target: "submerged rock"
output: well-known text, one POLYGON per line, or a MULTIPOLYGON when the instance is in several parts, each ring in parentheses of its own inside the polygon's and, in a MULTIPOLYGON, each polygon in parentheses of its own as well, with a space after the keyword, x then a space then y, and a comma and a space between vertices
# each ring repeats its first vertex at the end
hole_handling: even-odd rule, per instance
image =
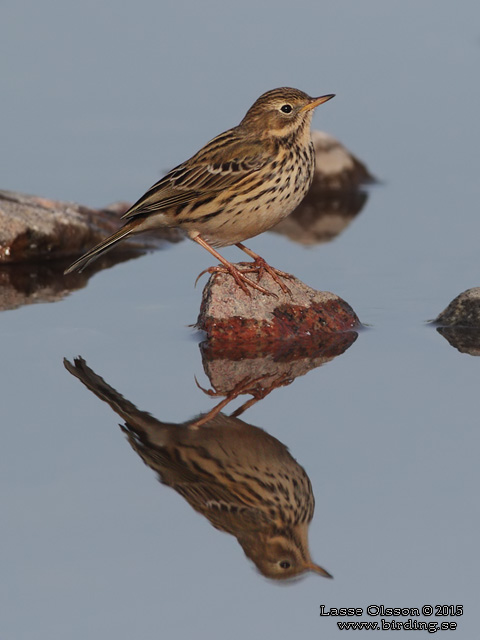
MULTIPOLYGON (((229 274, 218 273, 211 276, 203 292, 201 310, 195 327, 206 332, 209 340, 250 344, 252 349, 256 350, 283 340, 309 340, 316 336, 355 330, 360 327, 360 322, 350 305, 334 294, 315 290, 293 277, 285 281, 292 294, 284 293, 266 272, 260 284, 276 296, 269 296, 252 289, 249 296, 241 290, 229 274)), ((241 270, 243 265, 239 263, 237 267, 241 270)))

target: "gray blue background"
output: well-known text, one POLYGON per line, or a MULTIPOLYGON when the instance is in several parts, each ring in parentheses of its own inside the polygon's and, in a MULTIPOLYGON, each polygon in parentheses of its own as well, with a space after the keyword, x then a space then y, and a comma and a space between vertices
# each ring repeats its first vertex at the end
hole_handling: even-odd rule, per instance
MULTIPOLYGON (((349 302, 368 327, 344 355, 273 393, 243 416, 284 442, 310 475, 318 503, 309 538, 313 558, 335 575, 333 582, 314 575, 282 588, 257 575, 234 539, 215 530, 170 489, 161 486, 123 440, 116 415, 63 370, 62 358, 80 355, 127 398, 162 421, 182 422, 212 407, 214 401, 197 390, 194 375, 205 385, 196 335, 186 326, 197 317, 202 285, 192 288, 197 274, 212 263, 210 255, 187 241, 103 272, 62 302, 27 306, 0 315, 1 447, 0 637, 4 640, 193 638, 334 638, 339 632, 333 619, 319 617, 319 606, 462 604, 465 610, 452 637, 469 640, 478 634, 479 359, 456 351, 425 321, 437 315, 460 291, 479 285, 480 5, 473 1, 412 0, 219 2, 5 1, 0 4, 1 40, 0 160, 2 188, 96 206, 139 197, 164 171, 187 158, 215 134, 237 123, 260 93, 288 84, 314 95, 333 92, 337 98, 317 110, 313 126, 330 132, 365 161, 383 183, 371 190, 366 208, 335 242, 306 249, 275 234, 264 234, 248 244, 271 262, 317 288, 335 292, 349 302)), ((226 249, 226 258, 240 259, 237 249, 226 249)), ((379 637, 379 633, 362 631, 362 638, 379 637)))

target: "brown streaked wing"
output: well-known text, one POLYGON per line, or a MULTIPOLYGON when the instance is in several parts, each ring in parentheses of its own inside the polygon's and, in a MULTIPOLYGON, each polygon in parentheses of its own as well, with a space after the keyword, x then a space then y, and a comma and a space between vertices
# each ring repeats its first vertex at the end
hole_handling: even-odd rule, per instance
POLYGON ((234 129, 213 139, 194 156, 189 160, 173 169, 147 191, 121 218, 129 218, 163 210, 195 201, 199 197, 213 197, 220 192, 233 186, 245 178, 256 173, 272 159, 268 146, 257 141, 240 139, 234 129))
POLYGON ((131 218, 142 215, 164 210, 170 207, 188 203, 194 200, 199 196, 198 192, 191 190, 188 191, 176 189, 172 184, 169 173, 166 176, 152 186, 126 213, 122 215, 122 218, 131 218))
POLYGON ((197 482, 193 484, 176 484, 172 487, 197 511, 203 514, 216 528, 232 533, 247 530, 261 530, 268 526, 271 522, 267 514, 257 507, 248 505, 242 499, 238 500, 225 488, 218 484, 197 482))

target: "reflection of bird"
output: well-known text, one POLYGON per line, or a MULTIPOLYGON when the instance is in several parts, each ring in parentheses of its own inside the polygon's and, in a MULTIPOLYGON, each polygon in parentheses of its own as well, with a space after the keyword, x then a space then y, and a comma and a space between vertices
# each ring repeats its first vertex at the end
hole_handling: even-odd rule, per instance
POLYGON ((299 90, 288 88, 280 88, 265 93, 255 102, 239 125, 217 136, 187 161, 172 170, 145 193, 123 216, 127 221, 121 229, 96 246, 70 266, 65 272, 81 269, 128 235, 156 228, 179 227, 187 232, 190 238, 205 248, 222 263, 223 267, 210 268, 210 272, 227 270, 246 293, 248 286, 270 293, 222 257, 214 248, 235 244, 255 260, 247 271, 258 271, 259 278, 265 269, 283 289, 289 291, 279 277, 285 274, 269 267, 264 260, 241 244, 246 239, 262 233, 292 212, 305 195, 312 181, 315 161, 310 132, 310 125, 314 108, 330 99, 333 95, 312 98, 299 90))
POLYGON ((283 444, 262 430, 238 419, 219 414, 199 428, 192 428, 188 422, 182 425, 162 423, 147 413, 140 411, 90 369, 82 358, 76 358, 73 365, 65 359, 66 368, 102 400, 108 403, 126 422, 122 427, 132 447, 149 466, 158 473, 161 482, 175 489, 198 512, 205 516, 215 528, 235 536, 246 554, 266 577, 277 579, 292 577, 310 570, 327 577, 332 575, 311 561, 308 543, 308 527, 314 512, 314 498, 310 481, 304 470, 294 459, 283 444))

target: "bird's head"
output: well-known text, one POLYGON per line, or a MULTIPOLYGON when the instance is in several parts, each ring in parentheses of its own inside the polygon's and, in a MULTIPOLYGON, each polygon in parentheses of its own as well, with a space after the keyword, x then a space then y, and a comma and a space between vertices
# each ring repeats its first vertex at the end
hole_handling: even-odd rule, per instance
POLYGON ((255 564, 258 570, 266 577, 277 580, 283 580, 296 577, 307 572, 311 571, 328 578, 332 578, 331 574, 320 566, 314 563, 310 556, 307 537, 307 525, 303 524, 292 528, 261 533, 257 531, 255 536, 243 539, 239 537, 238 539, 246 554, 255 564))
POLYGON ((314 109, 320 105, 334 97, 334 94, 329 94, 315 98, 311 97, 299 90, 287 87, 283 87, 266 92, 260 96, 248 111, 240 125, 255 134, 261 136, 267 136, 272 135, 280 137, 285 137, 298 130, 310 125, 314 109))

